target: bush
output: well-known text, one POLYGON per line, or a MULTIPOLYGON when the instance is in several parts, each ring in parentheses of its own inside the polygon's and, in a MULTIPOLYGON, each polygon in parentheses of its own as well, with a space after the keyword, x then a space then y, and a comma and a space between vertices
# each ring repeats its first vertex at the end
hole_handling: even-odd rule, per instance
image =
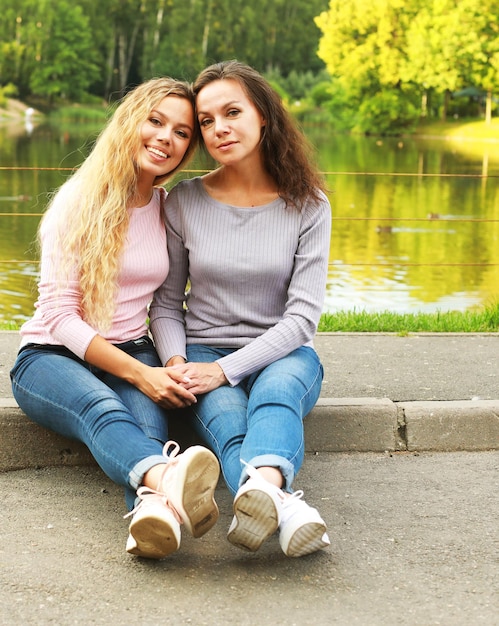
POLYGON ((410 132, 416 127, 419 117, 419 111, 407 96, 401 92, 396 90, 387 90, 377 93, 373 96, 363 101, 360 106, 356 130, 368 134, 393 135, 399 135, 403 133, 410 132))
POLYGON ((310 92, 310 97, 313 103, 318 107, 322 106, 332 99, 332 85, 331 81, 322 81, 313 87, 310 92))
POLYGON ((9 98, 13 98, 17 97, 18 93, 18 89, 17 88, 14 84, 10 83, 9 83, 2 87, 1 89, 5 97, 9 98))
POLYGON ((6 108, 8 99, 9 98, 17 97, 18 93, 16 86, 10 83, 0 88, 0 108, 6 108))
POLYGON ((268 80, 268 81, 271 86, 277 93, 281 98, 284 103, 290 102, 289 101, 289 95, 285 90, 280 83, 275 80, 268 80))

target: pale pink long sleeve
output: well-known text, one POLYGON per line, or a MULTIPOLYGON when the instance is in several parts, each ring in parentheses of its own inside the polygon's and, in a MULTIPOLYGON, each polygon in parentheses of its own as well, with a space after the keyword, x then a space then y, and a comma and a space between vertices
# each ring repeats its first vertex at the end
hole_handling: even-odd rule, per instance
MULTIPOLYGON (((98 333, 112 343, 119 343, 139 338, 148 332, 147 322, 148 308, 154 292, 167 276, 169 268, 165 226, 161 206, 161 197, 165 190, 155 189, 151 202, 147 206, 132 209, 126 244, 122 255, 115 311, 109 331, 98 333)), ((24 324, 21 330, 21 346, 29 343, 59 345, 64 345, 82 359, 90 343, 98 332, 82 318, 80 305, 81 297, 77 276, 72 277, 62 288, 58 281, 57 260, 61 258, 62 251, 56 249, 57 243, 55 220, 49 215, 42 225, 41 237, 42 247, 40 280, 38 285, 39 293, 33 318, 24 324)), ((52 211, 57 210, 57 203, 75 200, 67 197, 69 189, 65 186, 59 193, 52 211)))

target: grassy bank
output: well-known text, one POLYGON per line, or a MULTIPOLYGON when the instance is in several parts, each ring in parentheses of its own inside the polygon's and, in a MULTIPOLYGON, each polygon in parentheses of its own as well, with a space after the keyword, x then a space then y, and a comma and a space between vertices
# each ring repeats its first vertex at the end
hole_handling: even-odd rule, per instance
MULTIPOLYGON (((347 311, 322 315, 318 330, 320 332, 384 332, 397 333, 402 335, 420 332, 440 332, 444 333, 457 332, 471 333, 476 332, 499 332, 499 302, 483 309, 463 312, 450 311, 450 312, 402 314, 393 313, 388 311, 377 313, 368 313, 364 311, 347 311)), ((0 322, 0 330, 16 330, 20 327, 14 322, 0 322)))
POLYGON ((482 309, 462 312, 455 311, 431 313, 398 314, 387 311, 376 313, 368 313, 364 311, 346 311, 322 315, 319 326, 319 332, 386 332, 397 333, 401 335, 420 332, 441 332, 445 333, 456 332, 499 332, 499 302, 482 309))

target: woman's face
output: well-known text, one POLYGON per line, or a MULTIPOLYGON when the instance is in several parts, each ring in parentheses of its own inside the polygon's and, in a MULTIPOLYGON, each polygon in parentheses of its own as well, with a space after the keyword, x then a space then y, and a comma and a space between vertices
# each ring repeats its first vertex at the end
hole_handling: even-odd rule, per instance
POLYGON ((159 176, 163 176, 176 168, 182 160, 188 148, 193 135, 194 125, 194 113, 191 103, 185 98, 172 95, 166 97, 152 110, 147 119, 142 125, 140 132, 141 141, 137 157, 137 164, 141 173, 141 178, 150 177, 152 181, 159 176))
POLYGON ((209 153, 215 160, 224 165, 233 165, 246 161, 250 162, 254 159, 260 159, 260 145, 262 129, 265 125, 265 121, 238 81, 231 79, 215 80, 202 88, 198 94, 196 100, 197 116, 204 142, 209 153))

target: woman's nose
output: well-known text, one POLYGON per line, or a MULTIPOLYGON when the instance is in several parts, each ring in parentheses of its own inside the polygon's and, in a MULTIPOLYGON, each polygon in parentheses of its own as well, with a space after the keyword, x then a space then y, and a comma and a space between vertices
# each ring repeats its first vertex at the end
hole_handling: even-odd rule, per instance
POLYGON ((157 134, 158 141, 159 140, 168 143, 170 143, 171 139, 171 131, 172 130, 165 126, 161 128, 157 134))
POLYGON ((226 134, 229 132, 229 128, 227 122, 223 119, 218 119, 220 120, 215 120, 215 131, 217 135, 221 135, 226 134))

